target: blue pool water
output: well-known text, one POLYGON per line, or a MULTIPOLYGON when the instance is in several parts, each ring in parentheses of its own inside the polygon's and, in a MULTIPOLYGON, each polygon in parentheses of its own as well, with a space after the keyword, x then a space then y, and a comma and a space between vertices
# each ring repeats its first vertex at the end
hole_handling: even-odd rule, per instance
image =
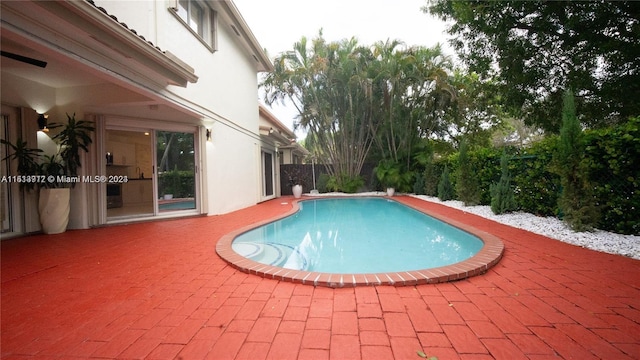
POLYGON ((235 238, 231 246, 235 252, 260 263, 292 269, 330 273, 374 273, 418 270, 443 266, 463 261, 473 256, 482 248, 483 242, 475 236, 392 200, 381 198, 336 198, 301 201, 299 211, 293 215, 248 231, 235 238))
POLYGON ((160 211, 171 210, 178 210, 195 209, 195 200, 187 200, 183 201, 180 201, 167 203, 159 204, 159 209, 160 211))

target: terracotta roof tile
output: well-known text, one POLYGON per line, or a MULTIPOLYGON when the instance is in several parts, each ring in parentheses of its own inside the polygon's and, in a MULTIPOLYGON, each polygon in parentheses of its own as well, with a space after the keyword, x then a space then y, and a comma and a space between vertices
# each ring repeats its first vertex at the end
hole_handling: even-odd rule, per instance
POLYGON ((150 41, 146 40, 143 36, 138 34, 136 30, 129 27, 126 23, 122 22, 120 22, 116 16, 108 13, 108 11, 104 8, 100 6, 97 6, 93 0, 84 0, 89 3, 106 15, 122 26, 141 39, 146 42, 152 47, 163 53, 165 52, 150 41))

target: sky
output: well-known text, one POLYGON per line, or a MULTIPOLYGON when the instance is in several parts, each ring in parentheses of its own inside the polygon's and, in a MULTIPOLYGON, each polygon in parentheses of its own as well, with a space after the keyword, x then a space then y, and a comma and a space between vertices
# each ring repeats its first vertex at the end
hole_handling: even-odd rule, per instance
MULTIPOLYGON (((356 36, 360 44, 369 45, 378 41, 399 40, 410 46, 417 45, 431 47, 439 43, 443 46, 444 53, 453 56, 453 51, 447 43, 446 27, 445 23, 420 10, 427 4, 427 0, 243 0, 233 0, 237 7, 256 38, 262 47, 267 49, 268 56, 272 59, 281 53, 292 49, 295 42, 299 41, 302 36, 313 39, 321 28, 326 41, 335 41, 356 36)), ((296 111, 292 106, 278 106, 266 107, 287 126, 292 127, 296 111)), ((297 132, 299 138, 304 137, 303 133, 297 132)), ((260 93, 260 101, 264 95, 260 93)))

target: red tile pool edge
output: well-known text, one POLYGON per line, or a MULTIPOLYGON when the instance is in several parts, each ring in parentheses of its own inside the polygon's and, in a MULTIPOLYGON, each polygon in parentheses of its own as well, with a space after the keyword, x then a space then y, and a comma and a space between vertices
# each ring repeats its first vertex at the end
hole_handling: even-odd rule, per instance
MULTIPOLYGON (((238 229, 223 236, 216 245, 216 251, 219 256, 235 268, 246 273, 258 275, 267 278, 317 286, 324 286, 334 288, 373 285, 381 285, 404 286, 455 281, 482 274, 498 263, 504 252, 504 244, 495 236, 455 220, 436 214, 429 213, 420 208, 397 199, 393 199, 403 204, 472 234, 481 239, 485 244, 478 253, 465 261, 441 267, 412 271, 369 274, 338 274, 291 270, 259 263, 241 256, 232 249, 232 241, 239 235, 252 229, 291 215, 299 210, 298 200, 292 199, 292 206, 291 210, 279 216, 238 229)), ((306 198, 301 200, 318 199, 317 197, 306 198)))

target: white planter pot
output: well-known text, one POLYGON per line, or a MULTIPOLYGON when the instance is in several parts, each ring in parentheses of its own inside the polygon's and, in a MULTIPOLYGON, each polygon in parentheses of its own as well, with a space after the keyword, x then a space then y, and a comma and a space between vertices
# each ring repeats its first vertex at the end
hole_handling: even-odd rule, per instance
POLYGON ((55 188, 51 189, 40 189, 38 206, 40 221, 42 227, 42 231, 46 234, 56 234, 65 232, 69 221, 70 205, 70 188, 55 188))
POLYGON ((395 188, 391 187, 386 188, 387 196, 391 197, 394 196, 395 192, 395 188))
POLYGON ((173 198, 173 194, 166 194, 163 196, 164 200, 172 200, 173 198))
POLYGON ((293 191, 294 198, 300 198, 303 190, 302 185, 294 185, 292 188, 292 193, 293 191))

